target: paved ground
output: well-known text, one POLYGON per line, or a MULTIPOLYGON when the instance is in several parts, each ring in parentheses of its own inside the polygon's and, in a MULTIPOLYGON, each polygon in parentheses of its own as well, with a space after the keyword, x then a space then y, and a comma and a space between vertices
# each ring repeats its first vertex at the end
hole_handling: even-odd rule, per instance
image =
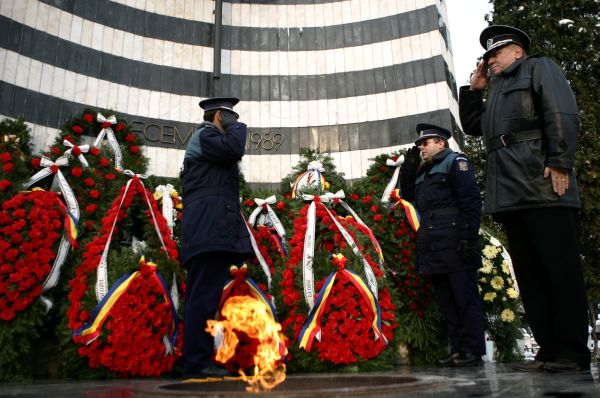
MULTIPOLYGON (((447 398, 452 397, 562 397, 570 398, 581 397, 600 397, 600 367, 593 365, 591 371, 573 374, 527 373, 514 372, 507 364, 486 364, 480 368, 461 369, 426 367, 402 367, 390 372, 335 375, 291 375, 288 384, 268 393, 261 393, 260 396, 271 397, 391 397, 398 396, 447 398), (385 390, 376 390, 381 386, 382 380, 413 380, 414 388, 400 386, 385 390), (335 390, 331 389, 332 385, 336 386, 335 390)), ((239 382, 197 383, 193 385, 184 385, 174 379, 144 380, 69 381, 40 381, 28 384, 0 384, 0 397, 72 397, 101 398, 198 396, 227 397, 253 396, 244 392, 239 382), (225 384, 238 386, 228 391, 219 392, 225 384), (163 389, 168 384, 174 389, 163 389)))

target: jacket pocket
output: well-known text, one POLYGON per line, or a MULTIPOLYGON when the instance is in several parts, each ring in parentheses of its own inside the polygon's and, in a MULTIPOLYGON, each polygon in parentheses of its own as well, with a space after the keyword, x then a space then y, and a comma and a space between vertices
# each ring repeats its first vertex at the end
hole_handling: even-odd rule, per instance
POLYGON ((532 78, 521 78, 510 83, 502 92, 502 111, 504 118, 508 119, 518 117, 531 117, 534 113, 533 101, 530 88, 532 84, 532 78))
POLYGON ((460 238, 459 222, 457 217, 453 215, 447 216, 440 216, 433 218, 425 228, 428 228, 431 250, 446 250, 450 249, 455 250, 458 245, 460 238))

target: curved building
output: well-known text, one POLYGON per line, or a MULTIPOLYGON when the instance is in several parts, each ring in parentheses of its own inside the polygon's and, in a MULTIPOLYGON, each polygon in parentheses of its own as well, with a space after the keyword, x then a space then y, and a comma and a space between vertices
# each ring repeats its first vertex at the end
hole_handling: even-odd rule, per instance
POLYGON ((307 147, 330 153, 348 180, 363 177, 373 157, 412 143, 416 135, 414 127, 419 121, 438 124, 457 132, 458 111, 445 3, 440 0, 0 0, 0 116, 13 117, 23 116, 31 127, 37 152, 48 147, 61 124, 87 106, 113 110, 127 118, 145 139, 144 153, 150 158, 149 173, 161 176, 176 176, 182 163, 185 146, 203 115, 197 103, 208 96, 236 96, 242 100, 236 109, 249 127, 246 155, 241 166, 248 184, 264 186, 278 184, 298 161, 300 148, 307 147))

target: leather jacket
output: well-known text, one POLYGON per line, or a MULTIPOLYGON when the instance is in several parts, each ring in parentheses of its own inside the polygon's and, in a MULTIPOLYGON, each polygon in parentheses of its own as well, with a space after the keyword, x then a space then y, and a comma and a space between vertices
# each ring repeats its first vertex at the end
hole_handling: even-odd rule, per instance
POLYGON ((580 122, 574 94, 560 67, 550 59, 539 54, 523 58, 515 62, 498 75, 492 76, 488 86, 487 100, 483 101, 483 91, 471 91, 469 86, 460 87, 459 108, 461 124, 466 134, 483 136, 487 146, 485 209, 487 213, 495 213, 532 208, 559 206, 580 208, 580 202, 573 167, 580 122), (550 179, 543 176, 544 169, 548 166, 569 170, 569 186, 567 192, 561 197, 554 193, 550 179))

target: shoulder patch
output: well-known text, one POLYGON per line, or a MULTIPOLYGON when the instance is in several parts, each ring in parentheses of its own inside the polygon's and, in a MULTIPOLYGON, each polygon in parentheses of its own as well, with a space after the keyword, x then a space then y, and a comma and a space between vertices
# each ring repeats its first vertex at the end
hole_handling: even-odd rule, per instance
POLYGON ((468 163, 466 158, 462 157, 459 157, 455 159, 458 163, 458 167, 460 171, 468 171, 469 168, 468 163))

